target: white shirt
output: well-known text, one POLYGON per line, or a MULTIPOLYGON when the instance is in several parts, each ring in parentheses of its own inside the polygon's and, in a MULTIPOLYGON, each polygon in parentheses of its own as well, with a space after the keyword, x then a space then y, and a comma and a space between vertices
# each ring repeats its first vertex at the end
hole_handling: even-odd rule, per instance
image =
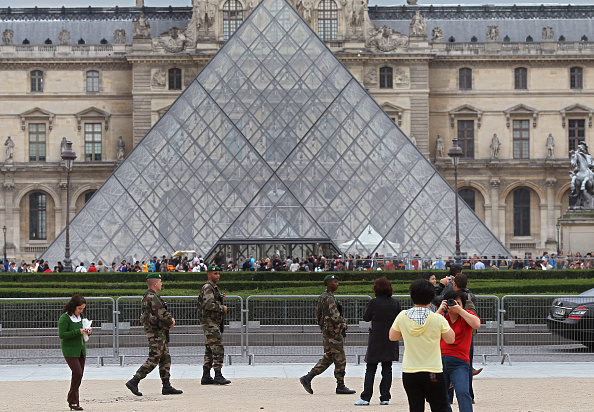
POLYGON ((481 270, 485 269, 485 266, 483 262, 482 261, 478 261, 475 265, 474 269, 477 270, 481 270))
POLYGON ((80 315, 76 316, 73 315, 69 315, 70 319, 75 323, 81 322, 81 319, 80 315))
POLYGON ((78 266, 75 270, 75 272, 87 272, 87 269, 83 266, 78 266))

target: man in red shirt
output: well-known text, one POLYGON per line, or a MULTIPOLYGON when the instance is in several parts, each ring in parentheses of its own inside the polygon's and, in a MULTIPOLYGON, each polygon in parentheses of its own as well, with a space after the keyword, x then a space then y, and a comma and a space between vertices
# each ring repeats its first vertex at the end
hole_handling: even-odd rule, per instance
MULTIPOLYGON (((444 297, 444 299, 436 313, 444 315, 450 326, 455 333, 456 338, 453 344, 449 344, 442 340, 440 344, 441 350, 444 378, 447 389, 452 382, 457 398, 460 412, 473 412, 472 400, 469 387, 470 359, 469 357, 473 330, 480 328, 480 319, 472 311, 463 309, 466 303, 467 296, 465 292, 458 290, 449 292, 444 297)), ((452 412, 451 406, 448 403, 448 412, 452 412)))
POLYGON ((97 269, 94 262, 92 262, 90 267, 89 268, 87 272, 97 272, 97 269))

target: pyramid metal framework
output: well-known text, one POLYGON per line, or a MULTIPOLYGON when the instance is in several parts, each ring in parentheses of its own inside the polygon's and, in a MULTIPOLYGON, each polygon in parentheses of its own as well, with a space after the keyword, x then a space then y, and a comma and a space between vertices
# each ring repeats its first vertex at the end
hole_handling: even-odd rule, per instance
MULTIPOLYGON (((398 255, 405 252, 425 256, 451 255, 455 247, 455 193, 451 187, 354 78, 286 0, 263 0, 70 223, 72 262, 140 260, 191 248, 207 256, 218 244, 259 242, 280 243, 327 243, 343 253, 398 255)), ((482 255, 509 255, 506 249, 463 201, 460 205, 461 250, 482 255)), ((65 235, 63 231, 41 257, 53 263, 64 258, 65 235)))

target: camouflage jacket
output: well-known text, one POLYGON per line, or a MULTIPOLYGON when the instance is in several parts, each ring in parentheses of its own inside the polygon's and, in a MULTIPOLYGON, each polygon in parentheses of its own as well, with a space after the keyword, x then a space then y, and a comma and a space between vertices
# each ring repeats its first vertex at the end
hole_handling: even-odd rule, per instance
POLYGON ((217 285, 209 280, 202 287, 199 295, 197 304, 198 310, 198 315, 201 323, 220 325, 223 319, 224 311, 224 307, 222 295, 219 290, 217 285))
POLYGON ((347 321, 340 313, 336 299, 332 293, 327 288, 326 291, 319 296, 317 303, 316 316, 317 322, 322 331, 336 336, 340 335, 344 335, 347 329, 347 321))
POLYGON ((140 320, 144 327, 146 333, 152 337, 163 339, 167 337, 169 327, 173 322, 173 316, 168 312, 166 303, 162 299, 156 292, 151 289, 148 289, 143 296, 141 304, 142 313, 140 317, 140 320))

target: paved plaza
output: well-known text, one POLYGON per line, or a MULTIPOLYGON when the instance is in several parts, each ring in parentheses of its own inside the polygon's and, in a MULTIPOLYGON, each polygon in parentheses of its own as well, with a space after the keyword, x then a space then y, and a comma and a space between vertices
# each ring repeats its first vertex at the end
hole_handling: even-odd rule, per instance
MULTIPOLYGON (((362 389, 365 365, 347 365, 346 385, 358 391, 356 395, 335 395, 332 368, 313 380, 314 395, 307 394, 296 379, 311 368, 312 364, 282 364, 232 365, 223 367, 224 375, 233 381, 228 387, 200 385, 201 365, 172 363, 172 383, 185 392, 181 396, 161 396, 158 372, 154 371, 139 385, 144 397, 136 397, 125 388, 124 383, 137 369, 138 363, 116 366, 105 366, 97 368, 90 358, 81 389, 81 405, 88 411, 139 411, 154 410, 179 411, 312 411, 316 410, 339 411, 360 410, 353 405, 362 389)), ((475 380, 476 412, 504 411, 533 412, 583 411, 590 410, 594 397, 591 383, 594 373, 591 363, 514 362, 513 365, 488 362, 483 372, 475 380)), ((0 404, 0 411, 16 411, 20 410, 49 411, 67 410, 66 397, 71 371, 64 365, 20 365, 0 366, 0 389, 10 401, 0 404)), ((371 406, 361 408, 366 411, 407 411, 408 407, 401 380, 401 363, 394 363, 394 376, 391 405, 387 407, 379 407, 379 393, 374 393, 371 406)), ((379 380, 375 380, 377 392, 379 380)))

